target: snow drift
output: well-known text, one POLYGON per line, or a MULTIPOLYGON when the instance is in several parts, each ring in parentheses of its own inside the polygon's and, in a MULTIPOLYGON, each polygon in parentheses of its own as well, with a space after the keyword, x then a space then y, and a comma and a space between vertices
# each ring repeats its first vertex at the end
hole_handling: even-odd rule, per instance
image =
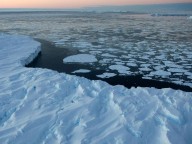
POLYGON ((192 93, 185 92, 169 89, 164 89, 160 90, 152 88, 135 88, 127 89, 122 86, 111 86, 104 82, 100 81, 91 81, 84 78, 69 75, 45 69, 24 68, 24 65, 32 60, 36 56, 40 49, 40 44, 28 37, 15 35, 0 34, 0 100, 0 143, 7 144, 24 144, 28 143, 47 144, 59 143, 64 144, 68 143, 73 144, 77 144, 81 143, 85 144, 112 143, 121 144, 126 143, 135 144, 139 143, 158 144, 190 144, 192 141, 191 133, 192 135, 192 93))

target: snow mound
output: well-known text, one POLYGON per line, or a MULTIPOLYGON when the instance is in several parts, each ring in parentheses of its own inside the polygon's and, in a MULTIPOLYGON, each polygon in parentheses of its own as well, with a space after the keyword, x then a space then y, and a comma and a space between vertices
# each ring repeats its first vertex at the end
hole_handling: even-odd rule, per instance
POLYGON ((28 37, 15 35, 0 34, 0 90, 0 143, 7 144, 11 143, 18 144, 61 143, 78 144, 82 143, 87 144, 109 143, 120 144, 127 144, 128 141, 131 144, 145 143, 152 144, 190 144, 192 140, 191 134, 192 132, 192 93, 185 92, 169 89, 164 89, 160 90, 152 88, 135 88, 127 89, 122 86, 111 86, 104 82, 100 81, 91 81, 87 79, 60 73, 45 69, 26 68, 22 66, 32 60, 39 50, 40 44, 28 37))
POLYGON ((97 60, 95 56, 88 54, 76 54, 78 55, 74 55, 64 58, 63 61, 65 63, 90 63, 97 62, 97 60))

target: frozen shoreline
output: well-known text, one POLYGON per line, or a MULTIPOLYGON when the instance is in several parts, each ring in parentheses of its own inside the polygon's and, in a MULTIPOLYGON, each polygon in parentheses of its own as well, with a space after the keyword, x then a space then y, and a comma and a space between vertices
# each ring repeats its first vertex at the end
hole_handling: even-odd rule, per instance
POLYGON ((152 88, 135 88, 127 89, 122 86, 111 86, 104 82, 100 81, 91 81, 84 78, 69 75, 62 73, 58 73, 47 69, 29 68, 25 68, 24 65, 31 61, 37 54, 41 48, 39 43, 26 36, 0 34, 0 65, 1 69, 0 74, 0 104, 1 108, 0 113, 0 143, 44 143, 70 143, 74 144, 83 143, 126 143, 128 141, 133 144, 145 142, 149 144, 157 143, 172 144, 188 144, 192 141, 191 137, 192 129, 191 115, 192 111, 192 93, 184 92, 178 90, 166 89, 159 90, 152 88))

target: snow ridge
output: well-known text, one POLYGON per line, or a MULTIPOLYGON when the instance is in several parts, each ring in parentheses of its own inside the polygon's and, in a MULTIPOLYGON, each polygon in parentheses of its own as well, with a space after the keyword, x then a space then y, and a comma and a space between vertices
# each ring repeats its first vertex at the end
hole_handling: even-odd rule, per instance
POLYGON ((143 143, 154 144, 190 144, 192 140, 191 136, 192 130, 192 98, 190 93, 169 89, 164 89, 160 90, 152 88, 135 88, 127 89, 122 86, 111 86, 104 82, 100 81, 91 81, 84 78, 69 75, 45 69, 26 68, 22 66, 32 60, 39 51, 40 44, 28 37, 15 35, 0 34, 0 65, 1 69, 0 74, 0 130, 0 143, 7 144, 24 144, 26 143, 51 144, 55 143, 60 144, 64 144, 68 143, 73 144, 93 144, 104 143, 125 144, 128 142, 132 144, 143 143))

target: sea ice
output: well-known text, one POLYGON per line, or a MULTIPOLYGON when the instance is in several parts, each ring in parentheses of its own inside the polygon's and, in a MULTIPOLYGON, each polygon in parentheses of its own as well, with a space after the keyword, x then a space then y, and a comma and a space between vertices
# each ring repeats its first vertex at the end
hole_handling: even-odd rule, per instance
POLYGON ((78 70, 77 70, 71 73, 88 73, 92 71, 85 69, 80 69, 78 70))
POLYGON ((189 16, 188 19, 192 20, 192 16, 189 16))
POLYGON ((90 47, 94 47, 93 46, 90 42, 84 41, 77 41, 72 43, 73 47, 78 48, 89 49, 90 47))
POLYGON ((117 56, 107 53, 100 55, 104 57, 109 57, 113 58, 117 57, 117 56))
POLYGON ((127 63, 127 66, 137 67, 137 64, 135 63, 129 63, 131 62, 127 63))
POLYGON ((100 75, 97 75, 97 77, 104 78, 108 78, 116 76, 116 74, 114 73, 104 73, 100 75))
POLYGON ((75 55, 69 56, 63 59, 63 62, 66 63, 90 63, 97 62, 97 60, 95 56, 94 55, 86 54, 79 54, 75 55))
POLYGON ((187 72, 187 70, 176 68, 170 68, 166 71, 172 72, 181 73, 187 72))
MULTIPOLYGON (((191 92, 184 92, 179 90, 147 88, 134 88, 128 89, 123 86, 113 86, 101 81, 92 81, 85 78, 69 75, 46 69, 36 68, 27 68, 23 66, 32 61, 37 55, 40 50, 40 44, 29 37, 25 36, 0 34, 0 97, 0 143, 5 144, 13 143, 16 144, 29 144, 52 143, 63 144, 68 143, 73 144, 88 143, 92 144, 115 143, 127 144, 128 141, 131 144, 145 143, 150 144, 158 143, 159 144, 190 144, 192 140, 191 138, 192 128, 192 101, 191 92)), ((111 69, 127 71, 130 70, 126 66, 112 65, 111 69)))
POLYGON ((165 76, 170 76, 171 74, 172 73, 165 71, 161 70, 157 70, 159 71, 150 72, 150 75, 165 76))
POLYGON ((145 67, 142 67, 138 69, 141 71, 153 71, 149 68, 145 67))
POLYGON ((122 65, 112 65, 108 67, 110 68, 109 69, 113 70, 117 70, 120 74, 130 74, 129 70, 131 69, 127 67, 122 65))

